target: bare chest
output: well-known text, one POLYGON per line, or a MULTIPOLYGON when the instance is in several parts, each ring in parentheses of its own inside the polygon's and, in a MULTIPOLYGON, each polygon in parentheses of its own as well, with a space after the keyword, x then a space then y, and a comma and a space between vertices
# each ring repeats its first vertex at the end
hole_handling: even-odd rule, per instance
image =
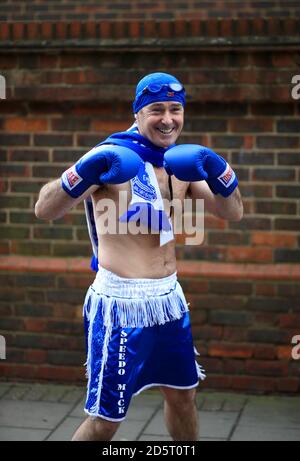
MULTIPOLYGON (((169 179, 169 177, 163 168, 154 168, 156 176, 160 190, 162 198, 169 201, 172 199, 183 201, 186 196, 187 190, 190 184, 179 180, 173 176, 169 179)), ((110 199, 116 204, 126 201, 128 205, 131 200, 132 195, 131 192, 131 185, 130 181, 123 184, 113 185, 107 185, 105 188, 97 190, 93 197, 96 203, 102 199, 110 199)))

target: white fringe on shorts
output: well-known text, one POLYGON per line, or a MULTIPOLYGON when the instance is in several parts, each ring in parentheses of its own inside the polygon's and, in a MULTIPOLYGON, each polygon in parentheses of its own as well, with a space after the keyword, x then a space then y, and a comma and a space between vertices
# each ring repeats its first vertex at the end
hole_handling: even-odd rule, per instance
POLYGON ((138 328, 164 324, 167 322, 179 319, 189 310, 184 294, 180 285, 177 280, 177 276, 176 272, 167 277, 156 279, 133 279, 121 277, 101 267, 99 267, 95 280, 87 292, 84 304, 84 309, 88 312, 94 312, 101 307, 105 326, 117 325, 121 327, 129 327, 138 328))

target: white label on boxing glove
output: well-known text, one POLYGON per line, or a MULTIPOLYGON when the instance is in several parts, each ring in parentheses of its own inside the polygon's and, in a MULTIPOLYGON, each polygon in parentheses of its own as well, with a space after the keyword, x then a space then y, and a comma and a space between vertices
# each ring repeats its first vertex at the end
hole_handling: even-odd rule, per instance
POLYGON ((232 184, 235 179, 235 174, 234 172, 228 163, 226 163, 226 167, 224 171, 217 179, 221 182, 224 187, 228 188, 232 184))
POLYGON ((70 190, 74 189, 83 179, 77 172, 75 168, 75 165, 74 165, 64 172, 62 177, 64 182, 65 186, 70 190))

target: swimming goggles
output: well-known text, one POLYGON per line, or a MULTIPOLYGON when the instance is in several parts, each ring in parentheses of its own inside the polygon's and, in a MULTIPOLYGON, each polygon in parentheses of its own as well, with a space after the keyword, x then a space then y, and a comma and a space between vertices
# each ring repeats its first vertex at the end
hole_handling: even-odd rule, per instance
POLYGON ((152 83, 148 85, 140 92, 139 92, 135 99, 137 99, 142 95, 146 93, 149 93, 154 94, 158 93, 164 88, 166 88, 170 90, 170 92, 179 93, 185 90, 181 83, 172 83, 164 84, 152 83))

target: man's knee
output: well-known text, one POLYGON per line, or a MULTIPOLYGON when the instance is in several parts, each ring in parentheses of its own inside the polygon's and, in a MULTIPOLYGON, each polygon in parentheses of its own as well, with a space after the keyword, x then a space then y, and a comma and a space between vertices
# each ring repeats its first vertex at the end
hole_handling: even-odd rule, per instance
POLYGON ((99 417, 94 417, 88 416, 89 423, 93 428, 94 432, 100 434, 104 435, 105 434, 108 438, 112 438, 120 425, 120 422, 115 422, 109 421, 99 417))
POLYGON ((160 389, 167 403, 172 406, 188 406, 193 405, 195 404, 196 390, 195 388, 191 389, 176 389, 165 387, 161 387, 160 389))

